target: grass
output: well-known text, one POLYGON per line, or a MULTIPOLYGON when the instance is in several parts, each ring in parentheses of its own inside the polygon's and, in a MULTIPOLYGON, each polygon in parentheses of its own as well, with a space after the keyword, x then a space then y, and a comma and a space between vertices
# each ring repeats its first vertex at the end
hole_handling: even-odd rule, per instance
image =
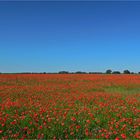
POLYGON ((112 86, 110 87, 106 87, 105 86, 104 91, 108 93, 108 92, 111 93, 117 93, 130 94, 135 94, 140 93, 140 87, 132 88, 127 88, 123 86, 112 86))

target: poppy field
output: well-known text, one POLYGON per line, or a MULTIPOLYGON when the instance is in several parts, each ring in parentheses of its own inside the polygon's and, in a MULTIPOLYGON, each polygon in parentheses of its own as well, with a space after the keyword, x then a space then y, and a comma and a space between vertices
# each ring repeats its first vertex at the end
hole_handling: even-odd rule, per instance
POLYGON ((0 139, 70 139, 113 139, 117 140, 122 139, 140 139, 140 75, 131 75, 123 74, 119 75, 91 74, 1 74, 0 77, 0 139))

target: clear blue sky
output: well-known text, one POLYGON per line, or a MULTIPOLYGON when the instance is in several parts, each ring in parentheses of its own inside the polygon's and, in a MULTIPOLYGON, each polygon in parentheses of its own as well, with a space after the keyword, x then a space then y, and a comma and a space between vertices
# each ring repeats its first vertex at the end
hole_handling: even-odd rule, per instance
POLYGON ((129 69, 130 70, 136 72, 140 71, 140 2, 98 2, 94 1, 86 2, 81 1, 77 2, 73 1, 74 2, 48 2, 50 1, 42 2, 37 2, 0 2, 0 72, 22 72, 26 71, 33 72, 55 72, 63 70, 74 71, 105 71, 106 69, 119 70, 129 69))

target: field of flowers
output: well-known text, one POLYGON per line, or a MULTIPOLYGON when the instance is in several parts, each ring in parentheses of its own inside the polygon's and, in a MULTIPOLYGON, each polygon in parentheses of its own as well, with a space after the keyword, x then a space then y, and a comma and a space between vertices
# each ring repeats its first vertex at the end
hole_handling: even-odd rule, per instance
POLYGON ((0 139, 20 139, 18 138, 25 139, 86 139, 90 138, 101 139, 117 139, 115 140, 124 139, 140 139, 140 75, 118 75, 78 74, 14 74, 1 74, 0 77, 0 139))

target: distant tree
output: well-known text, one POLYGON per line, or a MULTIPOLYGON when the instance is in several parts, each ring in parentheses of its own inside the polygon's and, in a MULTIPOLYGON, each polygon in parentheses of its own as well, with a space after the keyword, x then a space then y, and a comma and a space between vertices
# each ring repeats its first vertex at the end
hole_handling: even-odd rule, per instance
POLYGON ((111 74, 112 72, 111 68, 110 70, 109 68, 107 71, 106 69, 106 74, 111 74))
POLYGON ((121 74, 121 72, 117 71, 113 71, 112 74, 121 74))
POLYGON ((78 74, 86 74, 86 72, 78 71, 74 73, 78 74))
POLYGON ((89 72, 89 74, 94 74, 94 72, 89 72))
POLYGON ((130 74, 130 71, 128 70, 124 70, 123 73, 126 74, 130 74))
POLYGON ((140 72, 137 73, 140 74, 140 72))
POLYGON ((133 72, 131 72, 131 74, 136 74, 133 72))
POLYGON ((89 72, 89 74, 104 74, 101 72, 89 72))
POLYGON ((68 74, 70 72, 66 71, 61 71, 57 73, 61 74, 68 74))

